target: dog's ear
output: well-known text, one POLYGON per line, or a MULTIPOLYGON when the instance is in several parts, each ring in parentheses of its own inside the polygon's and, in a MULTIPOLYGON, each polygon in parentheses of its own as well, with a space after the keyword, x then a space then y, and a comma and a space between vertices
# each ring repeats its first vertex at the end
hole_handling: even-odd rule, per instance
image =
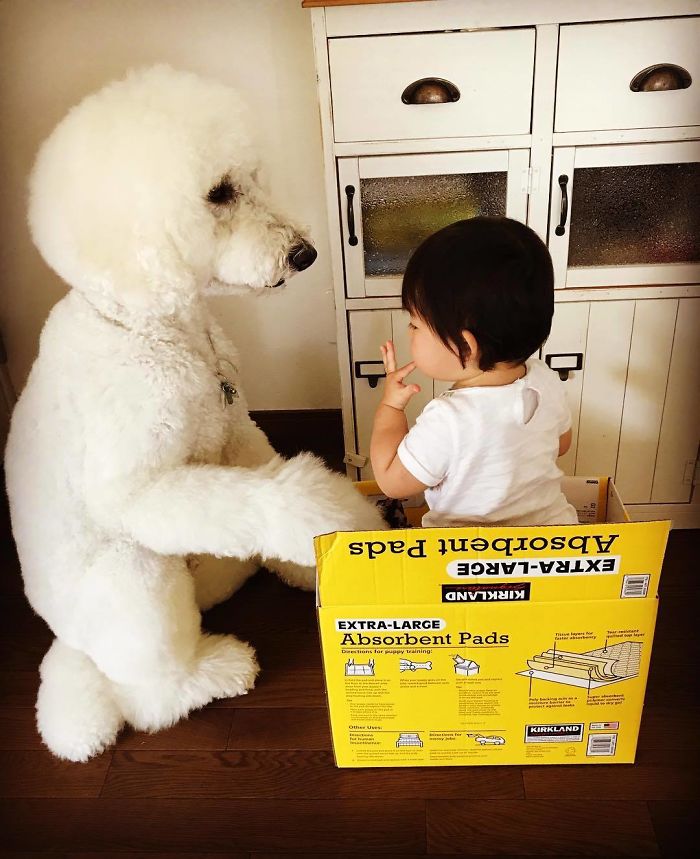
POLYGON ((237 93, 222 84, 162 66, 135 71, 84 99, 65 116, 42 146, 30 182, 29 220, 33 238, 44 259, 64 280, 81 291, 108 294, 121 301, 162 306, 210 280, 214 247, 210 206, 206 204, 207 185, 214 163, 225 171, 232 158, 245 174, 256 161, 255 149, 247 133, 246 110, 237 93))
MULTIPOLYGON (((112 178, 102 182, 100 175, 90 176, 90 166, 85 164, 82 175, 61 157, 63 147, 53 147, 50 139, 40 153, 30 179, 30 198, 28 218, 33 240, 46 262, 66 282, 87 295, 98 294, 134 307, 182 305, 182 298, 196 289, 194 270, 179 250, 177 236, 183 233, 197 236, 197 223, 188 225, 185 207, 181 205, 177 220, 168 220, 157 200, 149 200, 148 195, 157 191, 157 183, 137 195, 130 192, 137 183, 125 180, 122 187, 112 178)), ((178 208, 170 201, 174 211, 178 208)))
POLYGON ((195 286, 196 259, 185 259, 187 253, 193 256, 208 247, 207 234, 199 231, 209 228, 195 171, 183 171, 182 166, 192 161, 186 140, 173 140, 166 123, 153 122, 141 128, 132 115, 134 106, 108 90, 89 98, 65 117, 41 147, 30 177, 28 218, 33 240, 46 261, 67 283, 85 293, 97 293, 134 306, 181 304, 183 295, 191 294, 195 286), (118 121, 120 110, 130 119, 118 121))
POLYGON ((112 286, 115 299, 127 305, 148 307, 156 304, 160 311, 175 310, 196 291, 196 275, 179 250, 174 237, 167 232, 142 223, 134 225, 134 240, 131 249, 129 264, 112 276, 112 286))

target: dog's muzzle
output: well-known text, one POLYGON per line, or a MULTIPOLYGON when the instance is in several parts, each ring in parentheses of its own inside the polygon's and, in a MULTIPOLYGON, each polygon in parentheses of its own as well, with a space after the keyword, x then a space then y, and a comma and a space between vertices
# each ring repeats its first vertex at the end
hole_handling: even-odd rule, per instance
POLYGON ((287 256, 287 262, 292 269, 298 271, 303 271, 312 265, 317 256, 317 250, 309 243, 303 240, 298 244, 294 245, 287 256))
MULTIPOLYGON (((304 240, 302 240, 293 246, 287 256, 287 263, 292 273, 302 271, 311 266, 317 257, 317 251, 312 245, 304 240)), ((277 283, 267 286, 273 289, 281 286, 285 284, 285 279, 281 278, 277 283)))

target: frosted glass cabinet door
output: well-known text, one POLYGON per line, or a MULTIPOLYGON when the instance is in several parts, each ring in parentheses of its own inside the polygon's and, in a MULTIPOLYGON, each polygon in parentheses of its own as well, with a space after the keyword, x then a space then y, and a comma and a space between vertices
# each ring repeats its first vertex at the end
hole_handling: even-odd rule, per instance
POLYGON ((560 148, 554 152, 549 243, 554 262, 557 287, 580 287, 699 283, 700 276, 700 143, 694 142, 560 148))
POLYGON ((388 296, 400 294, 402 276, 411 253, 428 235, 453 222, 479 215, 506 215, 525 221, 527 214, 527 197, 522 185, 522 173, 528 168, 528 150, 500 150, 479 152, 338 159, 339 188, 347 289, 348 297, 388 296))

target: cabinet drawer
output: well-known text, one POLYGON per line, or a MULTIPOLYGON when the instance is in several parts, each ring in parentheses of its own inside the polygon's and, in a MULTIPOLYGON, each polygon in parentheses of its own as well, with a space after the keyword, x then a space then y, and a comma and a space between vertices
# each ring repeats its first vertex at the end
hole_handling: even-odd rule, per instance
POLYGON ((528 134, 530 125, 535 39, 534 27, 507 30, 333 39, 328 42, 335 141, 342 142, 411 139, 465 136, 528 134), (410 84, 425 78, 439 78, 452 84, 459 92, 458 100, 441 103, 405 104, 401 97, 410 84))
MULTIPOLYGON (((700 83, 700 17, 561 26, 560 34, 555 131, 605 130, 700 125, 700 98, 698 94, 700 83), (636 76, 644 70, 660 65, 677 67, 689 75, 691 82, 686 88, 649 91, 632 91, 631 85, 636 76)), ((684 72, 678 71, 678 79, 687 82, 684 72)))

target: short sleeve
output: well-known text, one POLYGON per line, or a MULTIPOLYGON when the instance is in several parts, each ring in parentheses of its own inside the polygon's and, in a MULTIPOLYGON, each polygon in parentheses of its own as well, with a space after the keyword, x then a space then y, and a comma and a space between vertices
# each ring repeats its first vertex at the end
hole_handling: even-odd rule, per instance
POLYGON ((565 389, 565 382, 555 378, 554 383, 557 395, 558 419, 558 430, 560 437, 572 427, 572 421, 571 412, 565 389))
POLYGON ((553 405, 556 410, 557 430, 560 437, 572 427, 572 421, 570 407, 566 395, 565 382, 559 379, 557 373, 546 366, 547 373, 551 374, 551 384, 553 396, 553 405))
POLYGON ((452 414, 445 399, 438 398, 429 402, 398 447, 397 454, 402 464, 415 478, 428 487, 435 487, 445 478, 454 452, 454 439, 452 414))
POLYGON ((570 429, 572 425, 571 412, 566 393, 566 383, 560 380, 557 373, 540 360, 531 358, 527 365, 533 368, 532 377, 533 387, 541 392, 545 398, 546 408, 560 437, 570 429))

